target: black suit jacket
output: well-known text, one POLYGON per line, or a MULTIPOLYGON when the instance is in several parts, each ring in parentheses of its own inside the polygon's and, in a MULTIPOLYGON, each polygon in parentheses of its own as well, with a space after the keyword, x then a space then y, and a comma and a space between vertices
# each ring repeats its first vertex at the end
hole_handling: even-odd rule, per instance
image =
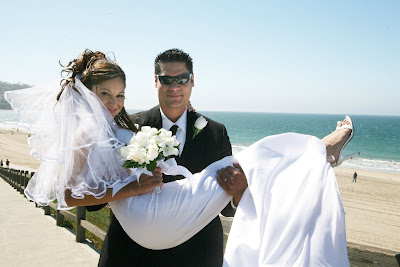
MULTIPOLYGON (((100 259, 99 266, 222 266, 223 258, 223 233, 221 223, 218 216, 208 225, 192 238, 179 246, 170 249, 162 250, 150 250, 142 247, 129 238, 120 225, 117 219, 113 216, 103 245, 100 259)), ((232 149, 226 129, 223 125, 208 118, 205 118, 208 122, 207 126, 193 139, 193 131, 192 127, 197 118, 202 115, 192 112, 187 112, 187 118, 186 141, 181 156, 177 160, 178 164, 186 167, 193 173, 199 172, 212 163, 227 156, 232 155, 232 149)), ((130 116, 133 121, 141 126, 145 125, 158 128, 162 128, 162 123, 159 105, 154 107, 153 109, 130 116)), ((221 212, 226 216, 233 216, 234 212, 230 204, 221 212)), ((164 182, 168 182, 184 178, 180 176, 164 176, 164 182)))

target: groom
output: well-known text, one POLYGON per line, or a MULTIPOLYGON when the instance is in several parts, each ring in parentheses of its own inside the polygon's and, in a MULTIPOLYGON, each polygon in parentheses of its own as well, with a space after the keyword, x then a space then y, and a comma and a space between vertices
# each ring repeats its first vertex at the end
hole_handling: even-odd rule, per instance
MULTIPOLYGON (((155 84, 158 94, 159 104, 151 109, 131 116, 132 121, 141 126, 145 125, 158 128, 163 128, 174 132, 181 144, 179 157, 176 159, 178 164, 186 167, 193 173, 199 172, 212 163, 232 154, 232 150, 225 126, 206 117, 207 124, 200 133, 194 136, 194 126, 196 121, 201 115, 197 113, 186 111, 194 83, 193 65, 191 57, 180 49, 170 49, 158 55, 155 61, 155 84)), ((218 216, 193 237, 184 243, 174 248, 163 250, 151 250, 142 247, 130 239, 120 225, 117 219, 113 215, 102 249, 99 266, 222 266, 223 258, 223 232, 220 220, 218 216)), ((233 196, 233 203, 237 204, 247 186, 245 178, 233 180, 229 183, 229 188, 225 188, 228 193, 233 196)), ((226 216, 233 216, 234 208, 229 204, 221 213, 226 216)), ((185 178, 181 176, 163 176, 163 183, 185 178)))

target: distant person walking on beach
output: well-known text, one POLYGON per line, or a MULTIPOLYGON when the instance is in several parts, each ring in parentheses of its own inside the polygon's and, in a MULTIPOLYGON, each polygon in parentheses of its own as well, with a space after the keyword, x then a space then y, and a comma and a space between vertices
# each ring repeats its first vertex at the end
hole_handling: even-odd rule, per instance
POLYGON ((1 159, 0 163, 0 167, 3 167, 3 160, 1 159))
POLYGON ((10 164, 9 160, 7 158, 6 163, 7 168, 9 168, 9 164, 10 164))
POLYGON ((353 182, 356 182, 357 176, 356 170, 353 175, 353 182))

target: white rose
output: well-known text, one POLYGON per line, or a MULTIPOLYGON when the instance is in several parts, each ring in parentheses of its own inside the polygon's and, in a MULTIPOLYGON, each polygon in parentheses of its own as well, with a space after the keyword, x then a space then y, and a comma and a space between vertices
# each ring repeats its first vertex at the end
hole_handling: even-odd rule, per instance
POLYGON ((169 149, 168 154, 171 155, 177 155, 175 156, 179 155, 179 150, 177 148, 173 147, 169 149))
MULTIPOLYGON (((145 162, 145 155, 143 155, 143 151, 140 150, 142 149, 133 149, 133 146, 132 149, 129 150, 129 154, 127 158, 127 159, 132 160, 141 164, 144 162, 145 162)), ((145 150, 144 151, 145 153, 145 150)))
POLYGON ((208 123, 208 121, 202 116, 198 118, 195 122, 194 127, 198 129, 198 130, 202 130, 208 123))
POLYGON ((179 155, 179 150, 177 148, 173 147, 167 147, 167 146, 161 149, 161 150, 163 153, 164 157, 167 157, 173 155, 179 155))
POLYGON ((134 144, 138 146, 139 147, 147 147, 150 143, 150 141, 146 133, 140 132, 138 132, 135 139, 134 144))
POLYGON ((172 132, 170 131, 168 131, 164 129, 160 129, 161 136, 164 137, 171 137, 172 136, 172 132))
POLYGON ((149 126, 142 126, 141 131, 139 132, 144 132, 142 133, 147 132, 151 130, 151 127, 149 126))
POLYGON ((155 128, 151 128, 151 131, 152 135, 157 135, 159 131, 159 130, 155 128))
POLYGON ((154 135, 152 130, 145 132, 146 137, 149 139, 151 139, 154 135))
POLYGON ((140 164, 144 163, 148 164, 150 163, 150 159, 145 148, 141 148, 138 152, 139 152, 138 155, 140 158, 140 162, 139 162, 140 164))
POLYGON ((173 147, 173 143, 174 143, 172 138, 165 138, 163 141, 164 145, 167 147, 173 147))
POLYGON ((156 145, 160 147, 164 147, 165 146, 164 141, 160 135, 156 135, 152 137, 152 142, 156 145))
POLYGON ((159 154, 158 147, 155 145, 150 145, 147 152, 149 161, 152 161, 157 158, 159 154))
POLYGON ((123 157, 127 159, 127 158, 129 154, 129 148, 127 146, 123 146, 122 148, 121 146, 120 152, 123 157))
POLYGON ((175 138, 174 137, 173 146, 175 147, 179 145, 181 143, 175 138))

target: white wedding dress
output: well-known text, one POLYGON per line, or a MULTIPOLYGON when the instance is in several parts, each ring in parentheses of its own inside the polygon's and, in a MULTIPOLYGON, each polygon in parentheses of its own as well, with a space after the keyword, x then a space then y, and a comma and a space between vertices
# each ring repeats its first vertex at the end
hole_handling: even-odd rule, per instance
MULTIPOLYGON (((187 179, 164 184, 160 193, 153 192, 110 203, 113 211, 124 230, 138 244, 151 249, 165 249, 179 245, 193 236, 218 215, 231 199, 219 185, 215 178, 216 171, 237 161, 245 172, 249 186, 239 203, 229 236, 224 258, 224 266, 348 266, 344 213, 334 173, 326 158, 325 145, 315 137, 291 133, 264 138, 232 157, 227 157, 210 165, 200 173, 192 174, 172 160, 163 163, 162 169, 169 174, 184 174, 187 179)), ((118 130, 110 115, 95 94, 87 89, 76 79, 78 93, 69 87, 65 89, 59 103, 54 100, 59 90, 39 87, 5 93, 6 98, 34 133, 29 141, 33 155, 41 160, 41 165, 25 192, 28 198, 44 205, 57 198, 59 209, 67 209, 64 198, 64 189, 69 188, 75 198, 82 198, 86 193, 101 198, 107 189, 136 179, 135 175, 129 175, 121 165, 123 160, 117 151, 124 144, 115 137, 118 130)))

